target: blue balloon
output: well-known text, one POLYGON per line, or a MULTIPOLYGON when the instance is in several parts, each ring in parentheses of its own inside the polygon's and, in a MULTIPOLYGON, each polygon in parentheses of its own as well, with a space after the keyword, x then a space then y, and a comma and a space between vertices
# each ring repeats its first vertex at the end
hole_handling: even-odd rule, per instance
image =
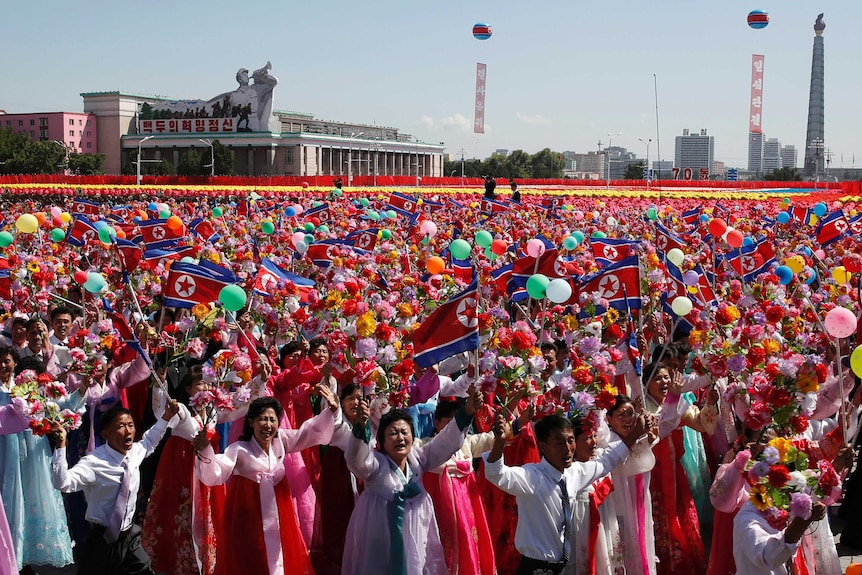
POLYGON ((827 212, 827 206, 821 202, 814 205, 813 210, 814 214, 819 217, 824 216, 827 212))
POLYGON ((94 227, 95 226, 96 230, 100 230, 108 225, 106 221, 102 220, 97 220, 99 221, 93 222, 94 227))
POLYGON ((285 210, 285 215, 289 217, 292 217, 296 215, 296 210, 292 207, 287 207, 285 210))
POLYGON ((782 224, 787 224, 790 220, 790 214, 787 212, 780 212, 777 216, 777 221, 782 224))
POLYGON ((743 246, 748 246, 753 244, 754 243, 752 239, 750 237, 746 236, 743 240, 743 246))
POLYGON ((809 256, 813 253, 812 252, 810 248, 806 246, 802 246, 801 250, 805 255, 809 256))
POLYGON ((147 207, 147 209, 153 211, 157 211, 158 209, 158 207, 156 203, 154 202, 150 202, 147 207))
POLYGON ((700 217, 700 221, 706 223, 704 222, 708 222, 710 219, 710 218, 707 214, 701 214, 700 217))
POLYGON ((777 267, 774 271, 775 275, 778 276, 779 280, 782 285, 788 285, 792 280, 794 275, 792 270, 786 266, 782 265, 777 267))

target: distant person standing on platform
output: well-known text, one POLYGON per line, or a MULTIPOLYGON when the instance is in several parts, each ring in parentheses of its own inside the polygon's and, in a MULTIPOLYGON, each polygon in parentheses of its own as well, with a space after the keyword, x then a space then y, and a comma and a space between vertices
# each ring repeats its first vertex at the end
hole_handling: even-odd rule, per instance
POLYGON ((518 189, 518 184, 514 179, 510 179, 510 187, 512 192, 511 201, 519 203, 521 202, 521 195, 518 189))
POLYGON ((484 198, 494 200, 497 198, 495 191, 496 185, 496 181, 493 175, 486 175, 484 181, 484 185, 485 189, 484 198))
POLYGON ((137 495, 140 484, 140 463, 153 453, 168 427, 168 421, 180 411, 174 399, 167 406, 161 419, 146 432, 140 442, 135 442, 135 424, 130 411, 118 405, 102 415, 102 434, 106 442, 69 469, 66 458, 66 432, 61 426, 53 432, 57 447, 52 457, 51 470, 54 487, 66 493, 84 490, 88 505, 86 518, 93 525, 79 561, 78 570, 82 575, 98 573, 103 575, 152 574, 149 558, 141 546, 141 528, 134 523, 137 495))

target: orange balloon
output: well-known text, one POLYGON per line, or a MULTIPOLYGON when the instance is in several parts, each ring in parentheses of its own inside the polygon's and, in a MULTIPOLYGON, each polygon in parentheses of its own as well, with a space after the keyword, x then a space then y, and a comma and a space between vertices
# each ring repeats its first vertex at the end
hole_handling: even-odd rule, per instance
POLYGON ((426 267, 427 271, 433 275, 440 274, 445 268, 445 261, 441 257, 437 256, 433 256, 428 259, 426 263, 426 267))
POLYGON ((173 215, 168 218, 166 223, 168 228, 174 230, 178 230, 182 228, 183 224, 182 220, 179 216, 173 215))
POLYGON ((126 239, 126 233, 121 229, 117 228, 115 229, 116 235, 116 237, 122 239, 126 239))
POLYGON ((44 212, 36 212, 34 214, 40 226, 44 224, 46 220, 46 216, 44 212))

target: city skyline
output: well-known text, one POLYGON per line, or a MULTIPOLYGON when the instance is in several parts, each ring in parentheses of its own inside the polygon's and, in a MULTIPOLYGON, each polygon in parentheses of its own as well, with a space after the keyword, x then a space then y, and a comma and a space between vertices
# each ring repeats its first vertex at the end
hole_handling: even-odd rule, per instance
POLYGON ((82 111, 81 92, 118 90, 186 99, 207 98, 234 88, 236 69, 273 61, 272 73, 281 80, 274 94, 274 108, 311 113, 321 119, 392 126, 428 142, 445 142, 447 153, 486 158, 498 148, 590 152, 612 132, 613 143, 644 157, 650 139, 650 161, 674 159, 674 139, 685 129, 706 129, 715 139, 715 159, 743 169, 748 159, 748 114, 751 53, 765 55, 763 133, 804 151, 814 18, 824 12, 826 147, 832 152, 832 167, 852 167, 861 121, 855 111, 855 23, 862 17, 862 6, 844 0, 811 5, 797 0, 763 2, 755 6, 697 5, 671 0, 644 3, 622 0, 610 6, 574 6, 560 0, 549 0, 531 7, 483 0, 468 4, 445 0, 428 7, 383 0, 372 5, 343 2, 286 6, 251 0, 242 5, 244 18, 238 17, 233 5, 217 1, 203 6, 155 1, 145 11, 101 1, 55 5, 49 18, 44 7, 26 3, 9 7, 0 46, 7 55, 5 73, 13 79, 0 94, 0 108, 8 113, 82 111), (472 134, 475 62, 488 64, 486 134, 472 134), (755 7, 770 12, 770 25, 761 31, 748 28, 745 15, 755 7), (472 37, 471 26, 480 21, 493 26, 493 37, 482 42, 472 37), (656 137, 656 88, 658 99, 660 134, 656 137))

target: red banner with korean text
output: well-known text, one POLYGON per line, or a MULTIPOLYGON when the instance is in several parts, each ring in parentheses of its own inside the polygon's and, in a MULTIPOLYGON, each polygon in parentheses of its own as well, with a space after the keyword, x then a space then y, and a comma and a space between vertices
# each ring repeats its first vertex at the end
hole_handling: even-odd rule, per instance
POLYGON ((762 134, 762 101, 763 87, 764 65, 764 55, 752 54, 751 82, 750 111, 750 121, 749 132, 762 134))
POLYGON ((474 133, 484 133, 485 92, 486 84, 486 64, 481 63, 477 63, 476 82, 475 104, 474 117, 474 133))

